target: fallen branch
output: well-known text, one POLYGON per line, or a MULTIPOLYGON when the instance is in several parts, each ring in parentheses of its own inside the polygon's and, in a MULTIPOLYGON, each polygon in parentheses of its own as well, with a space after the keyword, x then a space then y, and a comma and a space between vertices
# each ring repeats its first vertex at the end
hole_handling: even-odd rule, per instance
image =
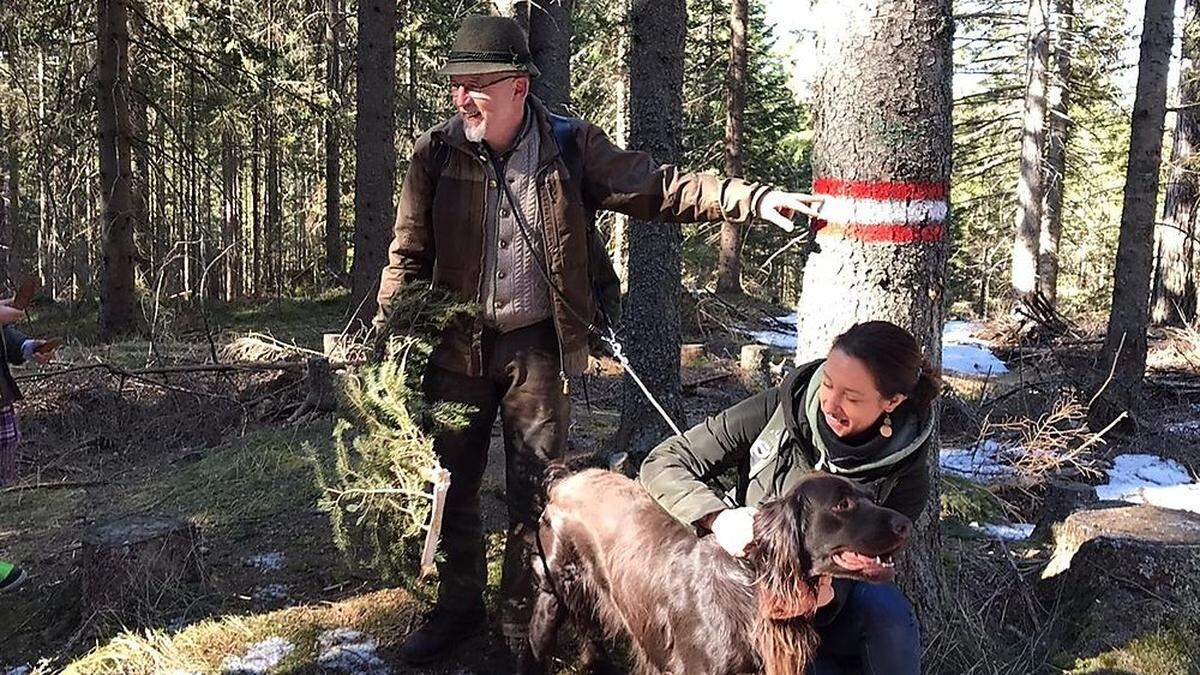
POLYGON ((38 483, 26 485, 20 485, 3 488, 0 493, 11 493, 29 491, 43 489, 70 489, 100 485, 107 485, 111 481, 101 480, 93 480, 89 481, 69 481, 54 483, 38 483))
MULTIPOLYGON (((37 381, 90 370, 104 370, 113 375, 138 379, 154 375, 243 372, 284 371, 303 371, 307 365, 303 362, 287 361, 272 361, 270 362, 245 362, 222 364, 189 364, 140 369, 128 369, 109 363, 100 363, 77 366, 47 372, 24 374, 13 378, 20 382, 37 381)), ((360 364, 355 361, 330 361, 330 368, 337 370, 360 364)))

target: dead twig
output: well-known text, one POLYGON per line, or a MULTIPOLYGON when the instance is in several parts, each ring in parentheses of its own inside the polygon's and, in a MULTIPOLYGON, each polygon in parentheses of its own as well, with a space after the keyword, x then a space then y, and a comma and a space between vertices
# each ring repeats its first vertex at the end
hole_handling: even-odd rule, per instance
POLYGON ((10 493, 30 491, 44 489, 71 489, 101 485, 107 485, 111 481, 103 480, 91 480, 89 481, 68 481, 53 483, 39 483, 24 485, 19 485, 3 488, 0 492, 5 493, 10 493))

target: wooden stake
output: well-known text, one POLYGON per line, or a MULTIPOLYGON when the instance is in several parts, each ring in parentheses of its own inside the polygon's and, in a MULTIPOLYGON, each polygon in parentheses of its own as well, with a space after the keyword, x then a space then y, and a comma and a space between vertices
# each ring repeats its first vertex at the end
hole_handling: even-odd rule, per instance
POLYGON ((433 507, 421 556, 420 576, 427 576, 435 571, 434 559, 440 535, 446 497, 450 484, 450 472, 439 465, 431 469, 429 478, 433 485, 433 507))

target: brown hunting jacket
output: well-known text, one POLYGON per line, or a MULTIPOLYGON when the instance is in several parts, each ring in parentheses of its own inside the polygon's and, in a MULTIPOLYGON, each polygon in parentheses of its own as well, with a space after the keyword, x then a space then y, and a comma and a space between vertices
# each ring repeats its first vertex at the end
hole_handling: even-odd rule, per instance
MULTIPOLYGON (((556 142, 547 109, 532 95, 527 110, 535 114, 535 131, 541 135, 535 179, 549 276, 565 297, 551 293, 552 317, 561 343, 563 370, 569 375, 580 375, 587 365, 588 329, 576 316, 591 319, 597 313, 593 287, 597 264, 589 261, 589 236, 594 236, 593 214, 602 208, 647 221, 693 222, 727 220, 737 223, 748 223, 768 186, 706 174, 685 172, 672 165, 657 165, 647 153, 623 150, 612 143, 600 128, 582 120, 571 120, 571 136, 578 154, 578 170, 569 169, 556 142)), ((384 313, 394 292, 401 286, 418 280, 454 290, 465 301, 478 302, 484 254, 484 225, 488 185, 487 152, 465 138, 461 117, 457 116, 423 134, 416 142, 400 197, 388 263, 382 273, 378 301, 384 313)), ((464 317, 448 326, 431 362, 455 372, 476 376, 482 372, 481 335, 483 324, 479 317, 464 317)))

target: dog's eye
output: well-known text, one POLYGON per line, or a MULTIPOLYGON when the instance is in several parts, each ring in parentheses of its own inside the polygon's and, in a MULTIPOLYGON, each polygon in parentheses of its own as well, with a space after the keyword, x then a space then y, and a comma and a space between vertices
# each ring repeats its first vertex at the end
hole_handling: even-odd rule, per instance
POLYGON ((855 507, 855 501, 848 497, 843 497, 833 508, 834 511, 842 512, 851 510, 855 507))

